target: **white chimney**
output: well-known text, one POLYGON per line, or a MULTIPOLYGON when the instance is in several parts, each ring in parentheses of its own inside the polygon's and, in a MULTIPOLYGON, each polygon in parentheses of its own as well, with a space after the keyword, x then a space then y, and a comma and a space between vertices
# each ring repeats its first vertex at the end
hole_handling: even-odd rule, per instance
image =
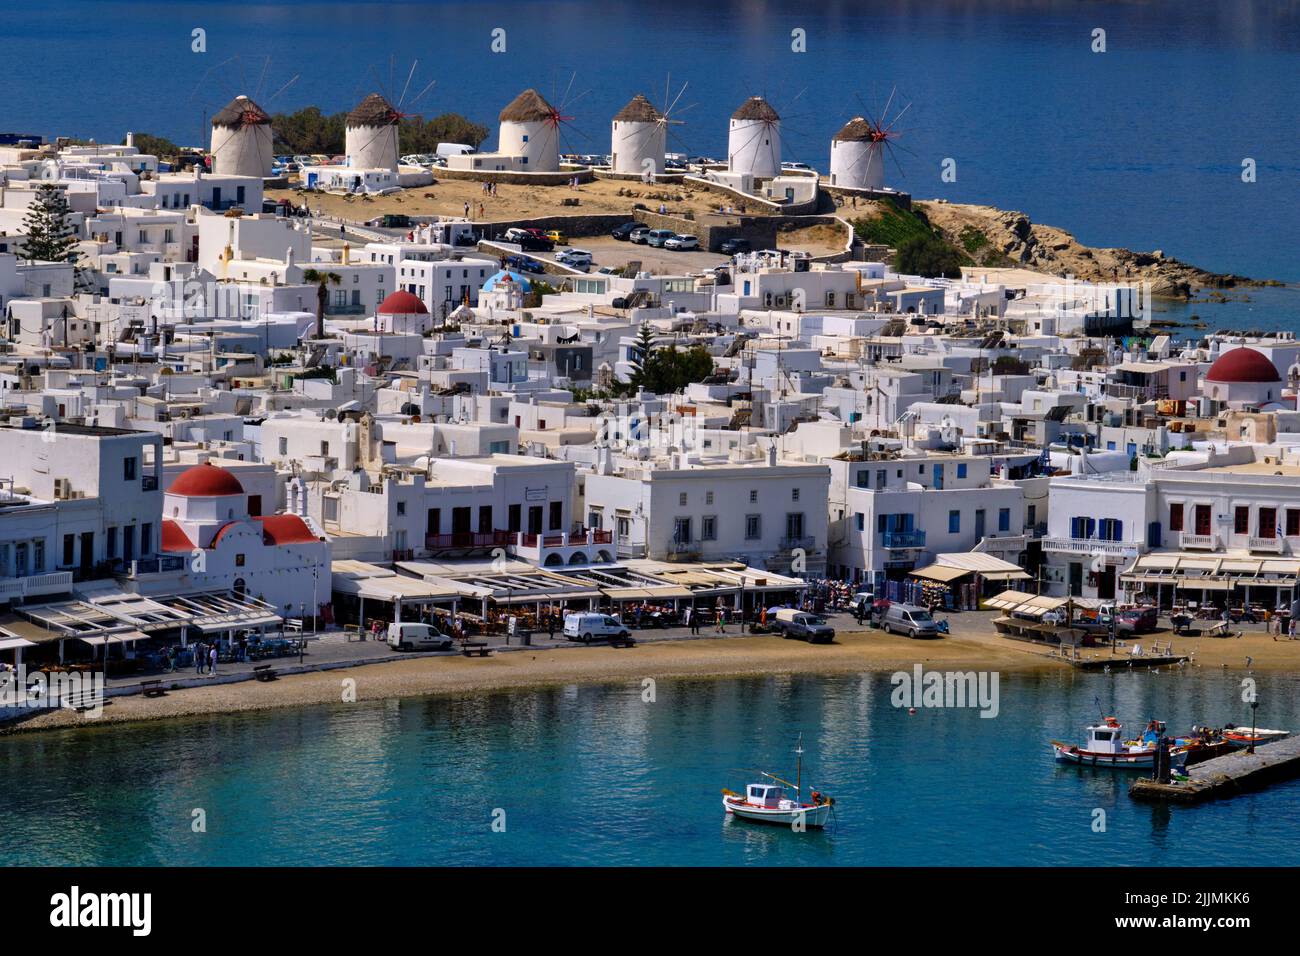
POLYGON ((133 132, 128 131, 126 135, 125 145, 128 147, 134 147, 134 136, 133 132))
POLYGON ((295 265, 295 253, 293 248, 289 247, 286 251, 285 262, 286 266, 291 266, 295 265))
POLYGON ((777 463, 777 450, 775 440, 769 447, 767 457, 769 466, 775 466, 777 463))

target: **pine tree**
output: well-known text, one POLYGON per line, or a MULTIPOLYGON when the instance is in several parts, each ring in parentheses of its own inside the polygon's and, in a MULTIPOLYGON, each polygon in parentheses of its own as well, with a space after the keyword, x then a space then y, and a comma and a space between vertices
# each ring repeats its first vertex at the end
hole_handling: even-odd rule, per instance
POLYGON ((633 370, 630 376, 630 383, 632 387, 645 387, 645 369, 655 348, 656 334, 648 322, 643 322, 639 328, 637 338, 632 351, 632 360, 633 370))
POLYGON ((30 205, 22 225, 25 236, 23 247, 25 259, 39 261, 76 263, 78 257, 77 248, 78 239, 74 230, 67 220, 69 209, 63 189, 51 182, 42 182, 37 189, 36 197, 30 205))

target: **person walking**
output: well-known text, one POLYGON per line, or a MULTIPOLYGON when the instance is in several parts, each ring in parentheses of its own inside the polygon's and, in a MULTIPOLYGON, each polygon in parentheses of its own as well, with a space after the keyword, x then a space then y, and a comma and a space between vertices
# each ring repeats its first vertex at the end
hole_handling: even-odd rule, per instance
POLYGON ((692 618, 691 609, 688 607, 684 609, 682 616, 682 622, 691 629, 691 633, 694 633, 691 618, 692 618))
POLYGON ((548 639, 554 642, 556 626, 556 618, 554 614, 547 614, 547 621, 548 639))
POLYGON ((196 675, 201 676, 204 672, 205 665, 206 661, 204 645, 200 642, 194 647, 194 658, 196 670, 196 675))
POLYGON ((208 676, 211 678, 216 676, 218 656, 218 650, 217 645, 214 644, 209 651, 209 660, 210 664, 208 676))
POLYGON ((727 616, 727 609, 723 606, 719 606, 716 615, 716 633, 725 633, 725 629, 727 616))

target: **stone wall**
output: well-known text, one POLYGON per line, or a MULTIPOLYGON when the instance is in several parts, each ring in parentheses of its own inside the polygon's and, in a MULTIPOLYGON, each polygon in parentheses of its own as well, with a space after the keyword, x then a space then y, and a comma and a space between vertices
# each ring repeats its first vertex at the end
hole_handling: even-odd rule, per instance
POLYGON ((590 167, 574 167, 551 173, 524 172, 520 171, 465 170, 436 167, 434 172, 435 184, 439 180, 487 181, 519 185, 546 186, 562 186, 568 184, 576 176, 580 182, 590 182, 595 179, 590 167))

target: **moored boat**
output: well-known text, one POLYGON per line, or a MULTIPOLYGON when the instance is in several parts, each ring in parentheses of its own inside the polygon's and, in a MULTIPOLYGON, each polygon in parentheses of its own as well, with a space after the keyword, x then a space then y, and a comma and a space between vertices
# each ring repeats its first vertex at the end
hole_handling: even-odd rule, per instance
POLYGON ((1291 735, 1289 730, 1238 727, 1230 724, 1225 726, 1221 733, 1221 738, 1236 747, 1242 748, 1281 740, 1291 735))
MULTIPOLYGON (((1051 741, 1055 759, 1060 762, 1120 769, 1147 769, 1153 766, 1158 742, 1166 727, 1162 721, 1150 721, 1141 739, 1124 741, 1121 723, 1115 717, 1105 717, 1101 724, 1087 726, 1085 742, 1080 746, 1067 744, 1060 741, 1051 741)), ((1191 742, 1180 740, 1174 742, 1173 752, 1177 753, 1188 748, 1191 742)))
POLYGON ((734 817, 751 821, 789 826, 795 829, 825 827, 830 819, 834 802, 830 796, 810 788, 809 798, 805 801, 802 794, 802 735, 795 750, 797 757, 796 783, 792 783, 765 771, 758 772, 770 782, 749 783, 743 795, 723 788, 723 806, 726 813, 734 817))

